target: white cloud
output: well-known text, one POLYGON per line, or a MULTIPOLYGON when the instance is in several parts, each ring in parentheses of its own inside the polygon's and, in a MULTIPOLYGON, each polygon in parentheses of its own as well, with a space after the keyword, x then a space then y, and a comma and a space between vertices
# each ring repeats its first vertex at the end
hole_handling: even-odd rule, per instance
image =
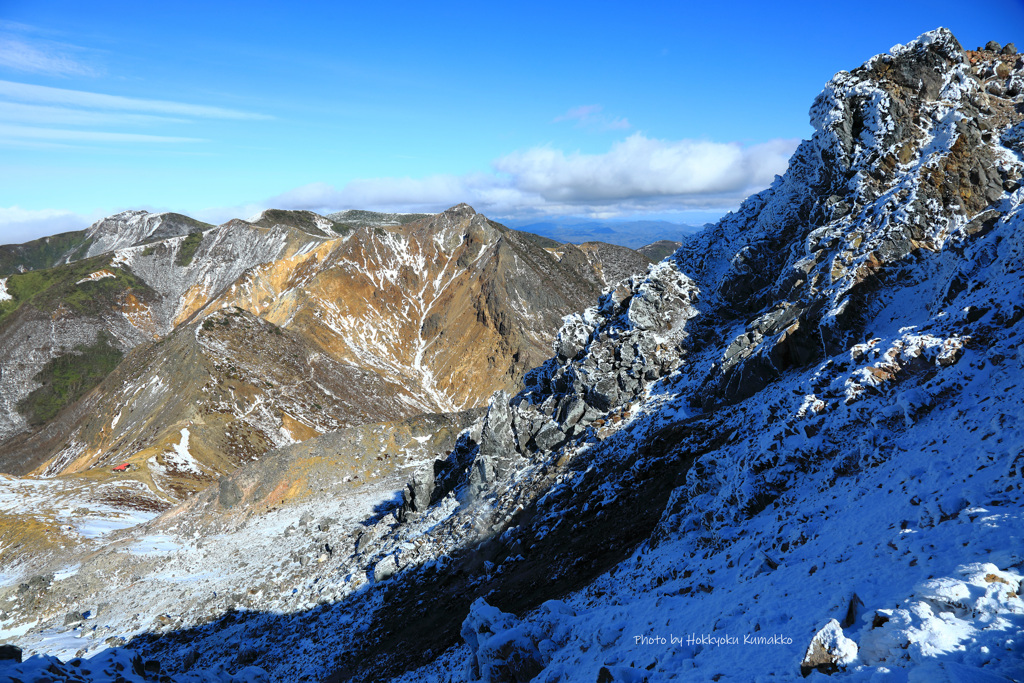
POLYGON ((746 193, 752 188, 766 186, 775 175, 786 168, 788 158, 797 145, 795 141, 777 140, 745 148, 739 144, 689 140, 671 141, 651 139, 638 132, 612 146, 609 152, 602 154, 567 153, 549 148, 538 148, 511 154, 495 162, 495 169, 512 177, 518 189, 538 194, 547 201, 575 203, 598 203, 653 197, 711 195, 726 193, 746 193))
POLYGON ((552 122, 575 121, 579 127, 603 131, 614 130, 626 130, 632 126, 626 118, 613 118, 603 113, 603 107, 599 105, 582 105, 568 110, 565 114, 556 117, 552 122))
POLYGON ((247 120, 268 119, 273 118, 266 115, 211 106, 190 104, 163 100, 143 99, 66 89, 0 80, 0 96, 21 102, 117 111, 142 112, 167 115, 206 118, 247 120))
POLYGON ((85 217, 69 211, 59 210, 28 210, 15 206, 10 207, 0 207, 0 244, 18 244, 41 237, 71 231, 84 229, 93 222, 94 218, 85 217))
POLYGON ((17 38, 0 35, 0 67, 5 67, 21 71, 62 76, 92 76, 97 75, 93 68, 81 63, 69 54, 69 46, 46 42, 33 44, 17 38))
POLYGON ((669 141, 649 138, 638 133, 614 144, 607 153, 598 154, 569 153, 544 146, 508 155, 493 162, 494 172, 460 176, 440 175, 423 178, 381 178, 354 181, 338 189, 322 182, 306 185, 269 199, 265 206, 318 210, 357 208, 408 211, 437 211, 460 202, 468 202, 479 210, 497 216, 517 214, 584 214, 610 216, 659 211, 726 208, 737 206, 744 197, 769 185, 776 174, 783 173, 798 140, 775 140, 752 146, 691 140, 669 141))

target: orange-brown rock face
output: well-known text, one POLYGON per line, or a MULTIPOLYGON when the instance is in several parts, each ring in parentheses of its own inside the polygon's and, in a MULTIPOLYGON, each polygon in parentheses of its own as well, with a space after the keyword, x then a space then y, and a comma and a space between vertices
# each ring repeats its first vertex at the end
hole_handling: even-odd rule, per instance
POLYGON ((357 231, 347 238, 330 241, 309 252, 252 270, 210 308, 235 305, 302 335, 338 360, 375 371, 388 380, 411 387, 423 410, 449 410, 480 405, 496 390, 513 388, 526 370, 550 356, 550 342, 563 316, 584 307, 604 285, 599 269, 571 244, 555 250, 543 249, 524 235, 495 224, 465 205, 405 226, 357 231))
MULTIPOLYGON (((616 276, 644 270, 648 260, 633 251, 609 245, 561 245, 496 224, 464 204, 443 213, 392 226, 369 226, 332 233, 329 221, 308 212, 265 212, 256 224, 234 221, 204 236, 192 267, 197 277, 168 286, 170 276, 145 259, 179 260, 181 237, 114 258, 123 270, 133 263, 166 293, 147 304, 131 294, 119 311, 134 327, 158 342, 138 344, 101 384, 40 428, 0 444, 7 460, 25 463, 39 475, 84 477, 100 481, 135 479, 163 499, 180 500, 272 450, 351 426, 402 420, 418 414, 446 412, 483 405, 494 391, 515 389, 525 372, 549 357, 552 340, 565 315, 583 309, 616 276), (275 240, 278 255, 255 264, 227 285, 216 269, 219 253, 236 253, 229 240, 275 240), (174 311, 173 330, 161 337, 153 311, 174 311), (130 463, 126 472, 113 472, 114 465, 130 463)), ((248 252, 274 253, 254 242, 248 252)))

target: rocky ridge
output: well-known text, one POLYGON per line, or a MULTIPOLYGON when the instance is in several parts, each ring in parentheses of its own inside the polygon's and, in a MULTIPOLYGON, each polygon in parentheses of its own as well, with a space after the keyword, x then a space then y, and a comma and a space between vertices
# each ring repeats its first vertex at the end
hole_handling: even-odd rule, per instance
MULTIPOLYGON (((1014 680, 1024 659, 1023 547, 1024 437, 1017 335, 1024 312, 1019 264, 1024 247, 1021 128, 1024 123, 1023 62, 999 49, 967 52, 942 28, 833 78, 811 109, 815 134, 797 150, 785 175, 707 232, 686 239, 674 256, 602 295, 597 305, 565 320, 550 358, 527 376, 520 394, 495 393, 483 418, 451 440, 383 506, 357 512, 336 532, 357 542, 311 566, 288 558, 298 507, 253 514, 248 523, 272 538, 281 584, 252 586, 243 611, 201 615, 190 608, 148 627, 116 613, 95 623, 111 633, 140 634, 128 645, 178 681, 225 680, 255 664, 280 680, 634 681, 678 678, 799 680, 815 671, 853 680, 1014 680), (743 657, 721 643, 727 636, 744 642, 743 657)), ((183 506, 122 537, 129 544, 158 529, 177 547, 194 536, 183 506)), ((173 570, 229 567, 225 557, 202 562, 187 550, 169 549, 173 570)), ((43 652, 62 629, 52 621, 18 640, 43 652)), ((153 574, 131 594, 131 610, 149 603, 165 576, 153 574)), ((46 602, 57 574, 27 582, 19 595, 46 602)), ((85 651, 103 649, 86 626, 76 631, 85 651)), ((236 497, 229 483, 204 498, 236 497)), ((227 534, 236 546, 253 537, 227 534)))

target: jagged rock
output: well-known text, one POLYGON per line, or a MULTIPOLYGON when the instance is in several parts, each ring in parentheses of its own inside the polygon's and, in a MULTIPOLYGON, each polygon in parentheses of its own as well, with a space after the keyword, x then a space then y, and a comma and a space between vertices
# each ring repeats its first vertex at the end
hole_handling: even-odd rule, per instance
POLYGON ((563 401, 558 417, 558 421, 566 428, 572 427, 583 418, 586 412, 587 406, 585 402, 577 397, 571 397, 563 401))
MULTIPOLYGON (((516 450, 508 394, 503 391, 498 391, 491 399, 481 435, 480 446, 481 457, 491 458, 500 463, 505 461, 516 450)), ((498 470, 499 476, 504 473, 499 465, 498 470)))
POLYGON ((512 411, 507 393, 499 390, 491 399, 481 435, 479 452, 472 466, 470 481, 470 490, 474 492, 482 491, 495 482, 505 478, 522 459, 516 445, 512 424, 512 411))
POLYGON ((1000 52, 1003 55, 1017 55, 1017 49, 1014 42, 1010 42, 1005 45, 1000 52))
POLYGON ((435 485, 435 470, 433 466, 423 470, 417 471, 412 479, 403 490, 403 504, 400 518, 405 519, 411 514, 418 514, 426 511, 430 505, 435 485))
POLYGON ((813 637, 801 663, 801 673, 805 677, 815 670, 827 674, 832 674, 837 672, 856 660, 858 648, 855 642, 846 638, 838 621, 833 618, 813 637))
POLYGON ((587 397, 591 405, 601 411, 606 411, 619 403, 619 395, 620 395, 618 383, 615 377, 603 377, 596 382, 593 386, 589 388, 587 397))
POLYGON ((589 339, 592 329, 581 321, 576 320, 571 324, 564 325, 558 332, 554 346, 558 356, 565 360, 574 360, 583 352, 589 339))
POLYGON ((243 646, 239 651, 235 661, 237 665, 242 666, 250 665, 258 659, 261 653, 256 648, 249 646, 243 646))

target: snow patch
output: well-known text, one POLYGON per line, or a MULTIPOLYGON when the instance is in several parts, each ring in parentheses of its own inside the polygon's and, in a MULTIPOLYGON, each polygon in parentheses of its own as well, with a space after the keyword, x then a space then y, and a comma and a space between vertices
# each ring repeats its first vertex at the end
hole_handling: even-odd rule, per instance
POLYGON ((88 282, 93 282, 108 278, 115 278, 116 276, 114 273, 107 269, 103 269, 89 274, 88 276, 77 281, 76 284, 82 284, 88 282))

